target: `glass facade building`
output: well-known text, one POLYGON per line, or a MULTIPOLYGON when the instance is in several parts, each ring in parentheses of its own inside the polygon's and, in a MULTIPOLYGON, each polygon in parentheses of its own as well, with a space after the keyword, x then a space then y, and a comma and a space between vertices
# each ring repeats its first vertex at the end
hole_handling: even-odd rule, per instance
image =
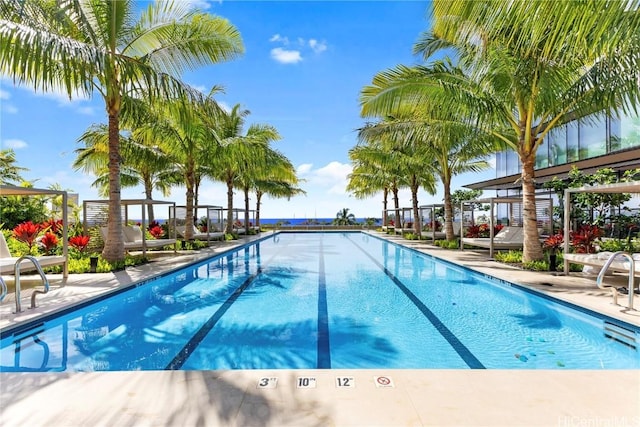
MULTIPOLYGON (((537 151, 536 160, 536 170, 542 170, 556 166, 575 164, 584 160, 602 158, 604 167, 606 157, 611 154, 636 148, 640 148, 640 117, 634 116, 625 116, 620 118, 606 117, 596 117, 588 121, 576 121, 552 130, 537 151)), ((521 170, 520 162, 517 153, 511 150, 496 154, 496 178, 520 174, 521 170)), ((640 168, 640 158, 635 158, 638 162, 640 168)), ((627 158, 627 160, 634 160, 634 158, 627 158)))

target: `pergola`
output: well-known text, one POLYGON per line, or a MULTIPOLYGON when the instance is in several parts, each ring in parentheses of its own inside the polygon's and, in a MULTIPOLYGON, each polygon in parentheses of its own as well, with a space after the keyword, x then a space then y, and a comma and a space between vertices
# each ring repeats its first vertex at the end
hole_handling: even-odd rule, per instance
POLYGON ((0 185, 0 196, 62 196, 62 217, 63 221, 62 238, 63 257, 66 259, 63 265, 63 277, 68 278, 68 192, 61 190, 56 190, 32 188, 6 185, 0 185))
MULTIPOLYGON (((625 193, 640 194, 640 181, 618 183, 599 185, 565 189, 564 196, 564 243, 563 250, 565 254, 569 253, 571 225, 570 215, 571 213, 571 195, 578 193, 625 193)), ((564 273, 569 274, 569 266, 570 262, 565 257, 564 264, 564 273)))
MULTIPOLYGON (((489 246, 490 252, 489 256, 492 258, 494 254, 494 247, 493 242, 494 238, 495 214, 495 207, 499 204, 506 204, 508 208, 507 220, 509 226, 523 226, 523 201, 521 197, 493 197, 474 200, 461 201, 461 212, 465 212, 465 205, 476 204, 476 203, 489 204, 490 208, 489 215, 489 234, 490 244, 489 246)), ((538 228, 541 228, 545 234, 551 234, 552 230, 553 200, 550 198, 536 198, 536 206, 538 222, 539 222, 538 228), (546 214, 541 202, 548 202, 546 214), (540 217, 548 216, 548 221, 541 221, 540 217)), ((460 233, 461 239, 460 250, 464 250, 464 221, 462 221, 460 233)))
MULTIPOLYGON (((167 206, 169 214, 168 218, 170 238, 176 239, 176 225, 175 216, 172 216, 175 211, 176 202, 148 199, 123 199, 120 201, 121 209, 121 214, 125 225, 129 220, 129 208, 133 206, 139 206, 141 210, 141 227, 143 231, 147 224, 146 211, 149 206, 160 205, 167 206)), ((102 200, 87 200, 83 201, 83 227, 86 235, 88 226, 96 226, 107 225, 108 221, 108 209, 109 199, 102 200)), ((145 256, 147 248, 145 232, 142 232, 142 244, 143 256, 145 256)))

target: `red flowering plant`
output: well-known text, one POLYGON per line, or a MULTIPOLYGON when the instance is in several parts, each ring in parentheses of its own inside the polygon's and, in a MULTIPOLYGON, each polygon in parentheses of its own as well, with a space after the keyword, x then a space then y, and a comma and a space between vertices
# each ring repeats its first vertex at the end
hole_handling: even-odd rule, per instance
POLYGON ((164 231, 160 225, 157 225, 149 229, 149 233, 156 239, 157 239, 161 238, 164 233, 164 231))
POLYGON ((477 225, 470 225, 466 230, 465 237, 471 238, 475 238, 480 237, 482 231, 481 226, 477 225))
POLYGON ((81 258, 83 256, 89 244, 90 240, 90 236, 86 235, 77 235, 69 238, 69 243, 79 254, 81 258))
POLYGON ((39 244, 44 250, 45 254, 49 255, 57 248, 58 244, 58 237, 53 232, 47 231, 44 236, 39 239, 39 244))
POLYGON ((46 230, 58 236, 62 236, 63 225, 63 221, 60 219, 49 218, 51 219, 46 220, 41 223, 41 226, 42 230, 46 230))
POLYGON ((573 231, 570 233, 571 243, 577 253, 595 253, 595 248, 594 241, 603 236, 603 232, 597 225, 582 225, 577 231, 573 231))
POLYGON ((552 254, 556 254, 555 253, 557 249, 561 248, 564 242, 564 235, 561 231, 557 233, 549 236, 544 240, 543 245, 544 248, 549 249, 552 254))
POLYGON ((28 247, 28 254, 31 255, 32 253, 32 249, 36 242, 36 239, 41 230, 40 224, 35 224, 31 221, 27 221, 17 225, 13 230, 13 237, 20 242, 25 243, 28 247))

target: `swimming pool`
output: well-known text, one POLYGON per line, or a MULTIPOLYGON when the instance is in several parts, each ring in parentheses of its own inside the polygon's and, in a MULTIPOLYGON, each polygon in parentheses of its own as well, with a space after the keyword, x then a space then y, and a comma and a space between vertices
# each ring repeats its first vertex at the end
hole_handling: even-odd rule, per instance
POLYGON ((278 233, 224 254, 143 283, 99 301, 16 331, 4 331, 0 343, 1 371, 47 371, 267 369, 415 368, 419 369, 640 369, 640 357, 636 348, 605 336, 605 329, 611 327, 635 338, 639 328, 611 319, 598 317, 513 286, 365 233, 278 233))

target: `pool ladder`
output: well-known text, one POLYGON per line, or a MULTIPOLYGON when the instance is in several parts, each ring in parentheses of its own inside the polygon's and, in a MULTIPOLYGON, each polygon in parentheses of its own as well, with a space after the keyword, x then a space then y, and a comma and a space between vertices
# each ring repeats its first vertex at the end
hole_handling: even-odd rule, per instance
MULTIPOLYGON (((39 263, 35 257, 27 255, 24 255, 17 260, 14 266, 15 284, 15 291, 16 313, 20 313, 22 310, 21 302, 20 267, 21 262, 25 260, 31 261, 41 278, 44 286, 43 290, 34 289, 31 298, 31 309, 36 308, 36 298, 37 294, 45 294, 49 292, 49 283, 39 263)), ((6 293, 6 284, 2 281, 2 290, 3 294, 0 300, 1 301, 6 293)))
POLYGON ((611 255, 603 266, 598 275, 596 281, 598 288, 605 290, 609 288, 611 291, 614 305, 618 305, 617 299, 618 297, 618 289, 614 286, 607 286, 602 283, 607 270, 614 261, 616 257, 621 256, 628 259, 630 263, 628 285, 628 303, 627 305, 629 310, 634 310, 633 306, 634 292, 635 292, 634 287, 635 260, 633 258, 628 252, 618 251, 611 255))

